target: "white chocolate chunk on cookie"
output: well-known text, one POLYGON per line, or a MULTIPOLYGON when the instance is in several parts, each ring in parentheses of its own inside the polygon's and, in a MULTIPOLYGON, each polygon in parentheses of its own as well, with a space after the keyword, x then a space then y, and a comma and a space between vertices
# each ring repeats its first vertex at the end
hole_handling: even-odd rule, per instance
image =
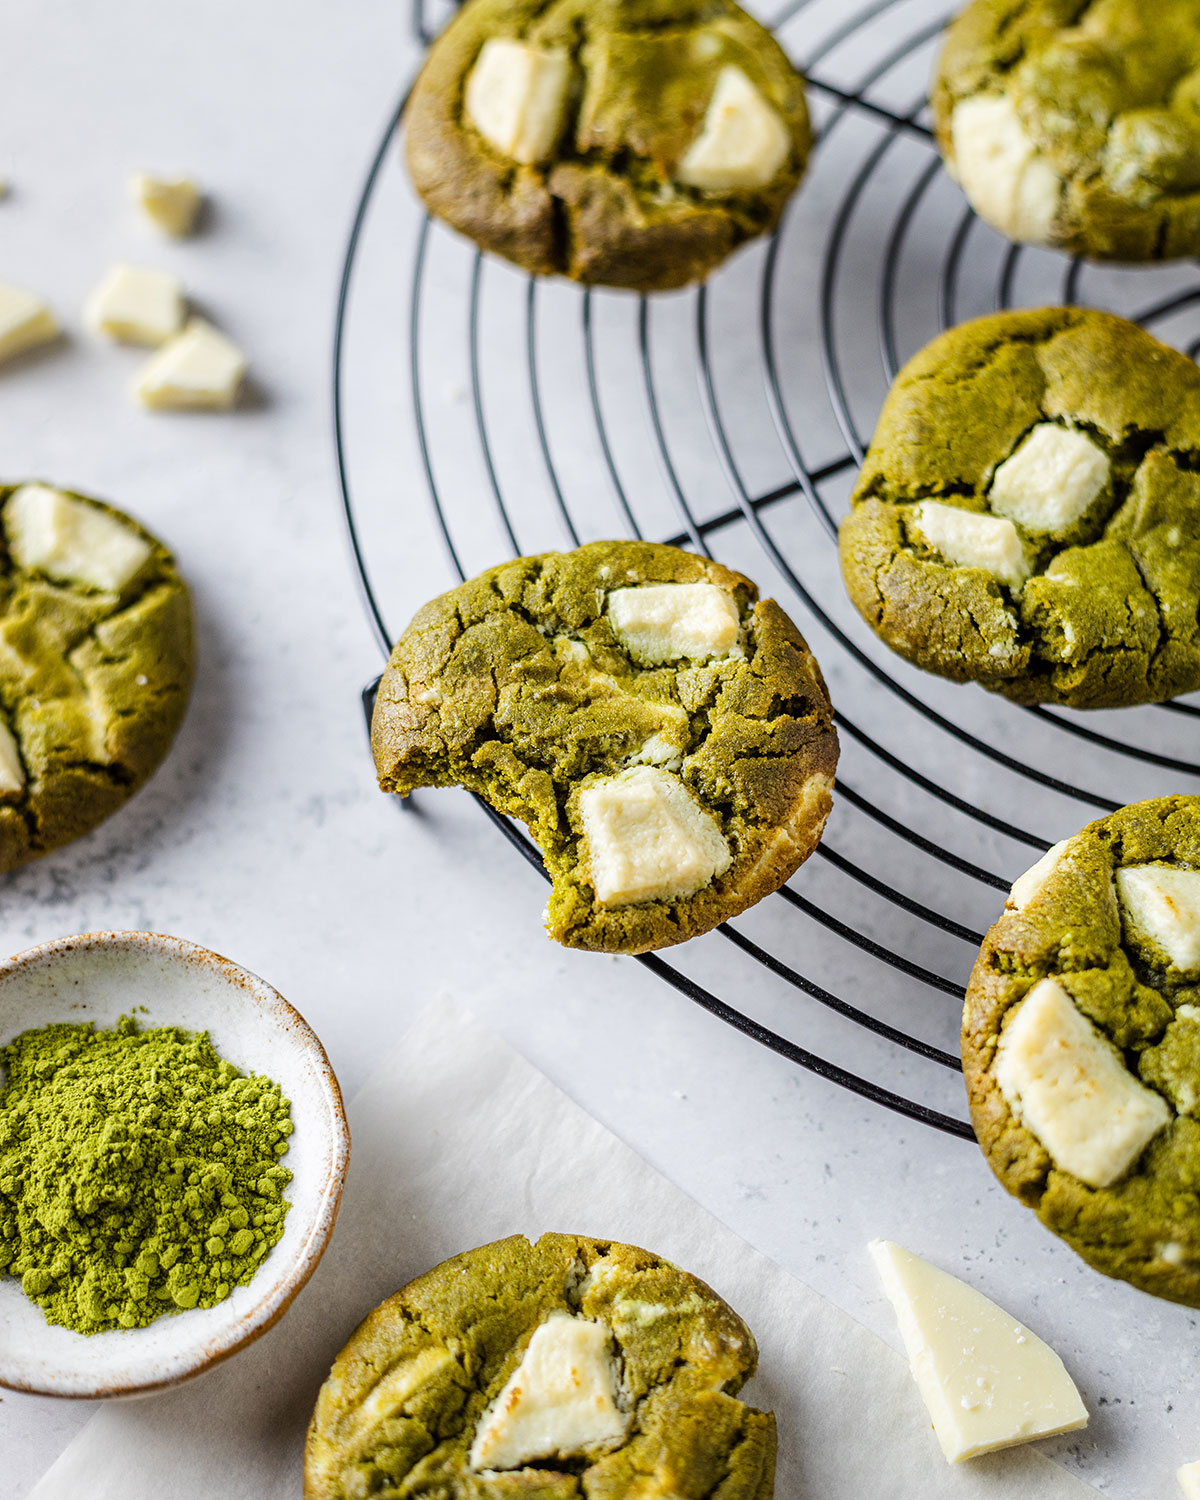
POLYGON ((135 394, 142 404, 153 409, 228 409, 235 403, 246 369, 246 358, 234 343, 205 321, 194 317, 184 330, 165 343, 144 367, 134 386, 135 394))
POLYGON ((668 732, 658 731, 644 741, 635 755, 631 759, 631 763, 663 766, 675 770, 680 769, 682 765, 686 735, 686 725, 684 731, 677 739, 668 732))
POLYGON ((60 332, 59 324, 48 304, 33 292, 7 284, 0 284, 0 363, 32 348, 51 342, 60 332))
POLYGON ((552 153, 561 133, 571 80, 571 61, 565 48, 541 49, 513 39, 494 37, 486 41, 466 82, 465 111, 473 126, 501 153, 525 165, 545 161, 552 153))
POLYGON ((1176 1477, 1184 1500, 1200 1500, 1200 1460, 1179 1467, 1176 1477))
POLYGON ((980 216, 1011 238, 1023 242, 1048 243, 1062 198, 1063 180, 1031 141, 1011 101, 1005 95, 978 95, 958 103, 951 118, 951 136, 956 172, 967 198, 980 216))
POLYGON ((85 309, 85 319, 93 330, 121 342, 159 346, 181 329, 185 314, 182 286, 176 277, 165 271, 121 264, 113 266, 93 293, 85 309))
POLYGON ((4 524, 11 553, 20 567, 42 571, 51 578, 105 591, 120 591, 142 569, 153 551, 148 541, 110 513, 43 484, 26 484, 14 491, 4 508, 4 524))
POLYGON ((1077 1008, 1065 988, 1052 977, 1035 984, 1013 1012, 1000 1037, 995 1064, 995 1080, 1014 1114, 1041 1142, 1057 1166, 1093 1187, 1107 1187, 1122 1176, 1172 1116, 1168 1104, 1129 1072, 1119 1052, 1077 1008))
POLYGON ((204 196, 197 184, 190 178, 161 178, 145 173, 137 173, 130 181, 131 194, 145 214, 158 229, 172 238, 181 238, 190 235, 194 229, 204 196))
POLYGON ((1010 457, 996 469, 988 499, 992 510, 1035 532, 1050 532, 1066 528, 1082 517, 1108 481, 1111 466, 1107 455, 1083 433, 1049 422, 1035 426, 1010 457))
POLYGON ((1116 869, 1115 877, 1118 895, 1125 920, 1133 935, 1162 950, 1177 969, 1187 973, 1200 972, 1200 871, 1160 865, 1147 864, 1116 869))
POLYGON ((723 589, 710 583, 666 584, 616 589, 608 594, 608 617, 618 641, 638 659, 655 663, 729 655, 737 642, 739 621, 736 601, 723 589))
POLYGON ((1058 866, 1069 841, 1063 840, 1052 846, 1040 859, 1013 882, 1006 905, 1011 910, 1020 911, 1025 909, 1043 887, 1049 877, 1058 866))
POLYGON ((1010 588, 1019 589, 1029 576, 1030 569, 1019 534, 1011 520, 967 510, 938 501, 928 500, 915 503, 910 514, 910 523, 927 544, 953 565, 983 569, 1010 588))
POLYGON ((519 1365, 481 1420, 468 1457, 472 1469, 518 1469, 537 1459, 570 1459, 600 1445, 618 1442, 625 1437, 629 1419, 617 1406, 617 1382, 609 1332, 603 1325, 564 1313, 554 1313, 534 1331, 519 1365))
POLYGON ((597 904, 612 907, 659 899, 671 899, 692 894, 729 869, 733 857, 715 819, 694 799, 678 776, 658 767, 640 766, 595 781, 580 791, 579 806, 597 904))
POLYGON ((873 1241, 869 1248, 896 1314, 913 1377, 927 1408, 938 1441, 948 1462, 956 1462, 1022 1443, 1084 1427, 1089 1417, 1077 1390, 1058 1355, 1047 1344, 978 1291, 892 1242, 873 1241))
POLYGON ((0 718, 0 793, 19 793, 25 785, 26 777, 17 742, 7 722, 0 718))
POLYGON ((680 183, 703 190, 722 192, 763 188, 774 179, 787 160, 791 147, 791 136, 785 121, 740 68, 728 64, 721 70, 699 131, 678 165, 676 176, 680 183))

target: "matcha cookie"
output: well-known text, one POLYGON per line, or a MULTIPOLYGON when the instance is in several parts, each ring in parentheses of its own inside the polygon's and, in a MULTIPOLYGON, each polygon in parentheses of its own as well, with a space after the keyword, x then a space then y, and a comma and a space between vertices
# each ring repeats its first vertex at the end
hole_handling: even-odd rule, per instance
POLYGON ((640 1248, 574 1236, 547 1233, 534 1244, 519 1235, 455 1256, 406 1286, 367 1317, 338 1357, 318 1399, 306 1443, 305 1500, 355 1500, 369 1495, 469 1500, 520 1496, 551 1500, 721 1496, 721 1500, 769 1500, 774 1491, 775 1422, 736 1398, 758 1363, 754 1338, 742 1320, 704 1282, 640 1248))
POLYGON ((955 680, 973 680, 1018 701, 1108 707, 1162 700, 1200 687, 1200 472, 1200 373, 1194 363, 1123 319, 1091 310, 1055 308, 998 314, 949 330, 908 363, 893 383, 839 536, 847 591, 863 616, 889 646, 915 664, 955 680))
POLYGON ((989 930, 968 984, 961 1045, 974 1129, 990 1164, 1003 1184, 1096 1269, 1173 1300, 1200 1307, 1200 797, 1174 795, 1125 807, 1054 847, 1013 885, 1003 917, 989 930))
POLYGON ((8 870, 87 833, 130 798, 162 760, 184 715, 192 676, 191 614, 187 591, 167 550, 130 518, 101 502, 36 483, 0 488, 3 549, 0 559, 0 870, 8 870))
POLYGON ((753 584, 718 564, 672 547, 642 542, 598 542, 569 553, 520 558, 492 569, 424 606, 396 645, 377 694, 371 738, 381 787, 402 794, 424 785, 463 785, 529 826, 554 883, 546 917, 549 934, 569 946, 631 954, 684 941, 735 915, 782 884, 816 847, 829 811, 838 742, 821 673, 799 632, 775 602, 758 600, 753 584))
POLYGON ((470 0, 434 45, 406 108, 407 158, 414 183, 429 209, 482 246, 537 274, 559 273, 586 282, 653 292, 701 280, 745 240, 773 229, 803 170, 811 139, 802 81, 768 31, 728 0, 470 0))
POLYGON ((978 214, 1010 238, 1108 260, 1145 261, 1193 256, 1200 252, 1200 8, 1191 0, 1022 0, 974 0, 951 27, 938 68, 933 97, 936 130, 943 156, 978 214))

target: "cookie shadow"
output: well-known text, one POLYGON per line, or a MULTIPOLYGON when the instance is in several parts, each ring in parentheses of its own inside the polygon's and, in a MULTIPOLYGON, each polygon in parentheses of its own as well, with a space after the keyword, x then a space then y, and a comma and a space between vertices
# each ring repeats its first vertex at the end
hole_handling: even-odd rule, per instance
POLYGON ((0 383, 14 379, 45 363, 51 362, 69 350, 72 342, 65 331, 61 330, 54 338, 8 357, 0 365, 0 383))

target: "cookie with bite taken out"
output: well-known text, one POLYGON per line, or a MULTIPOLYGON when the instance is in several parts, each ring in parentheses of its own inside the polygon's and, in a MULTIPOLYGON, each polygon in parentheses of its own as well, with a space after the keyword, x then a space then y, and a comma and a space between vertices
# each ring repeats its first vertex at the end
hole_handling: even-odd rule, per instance
POLYGON ((630 954, 679 943, 732 917, 782 884, 817 846, 830 806, 838 742, 822 674, 797 628, 774 600, 760 600, 752 582, 712 561, 669 545, 613 541, 510 561, 470 580, 423 607, 396 644, 376 696, 371 741, 381 788, 404 795, 421 786, 464 785, 528 825, 553 881, 546 919, 549 935, 569 946, 630 954))

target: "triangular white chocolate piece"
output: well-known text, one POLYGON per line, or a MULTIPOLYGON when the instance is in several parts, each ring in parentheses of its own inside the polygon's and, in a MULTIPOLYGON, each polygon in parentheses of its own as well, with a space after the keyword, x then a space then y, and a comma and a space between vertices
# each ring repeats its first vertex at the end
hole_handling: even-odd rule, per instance
POLYGON ((1084 1427, 1088 1414, 1060 1358, 1049 1346, 979 1292, 892 1242, 875 1240, 869 1247, 897 1316, 910 1366, 946 1460, 954 1462, 1036 1439, 1084 1427))
POLYGON ((623 1439, 629 1420, 616 1405, 617 1387, 609 1332, 603 1325, 564 1313, 555 1313, 535 1330, 519 1366, 482 1418, 469 1455, 474 1469, 515 1469, 539 1459, 570 1458, 598 1445, 623 1439))

